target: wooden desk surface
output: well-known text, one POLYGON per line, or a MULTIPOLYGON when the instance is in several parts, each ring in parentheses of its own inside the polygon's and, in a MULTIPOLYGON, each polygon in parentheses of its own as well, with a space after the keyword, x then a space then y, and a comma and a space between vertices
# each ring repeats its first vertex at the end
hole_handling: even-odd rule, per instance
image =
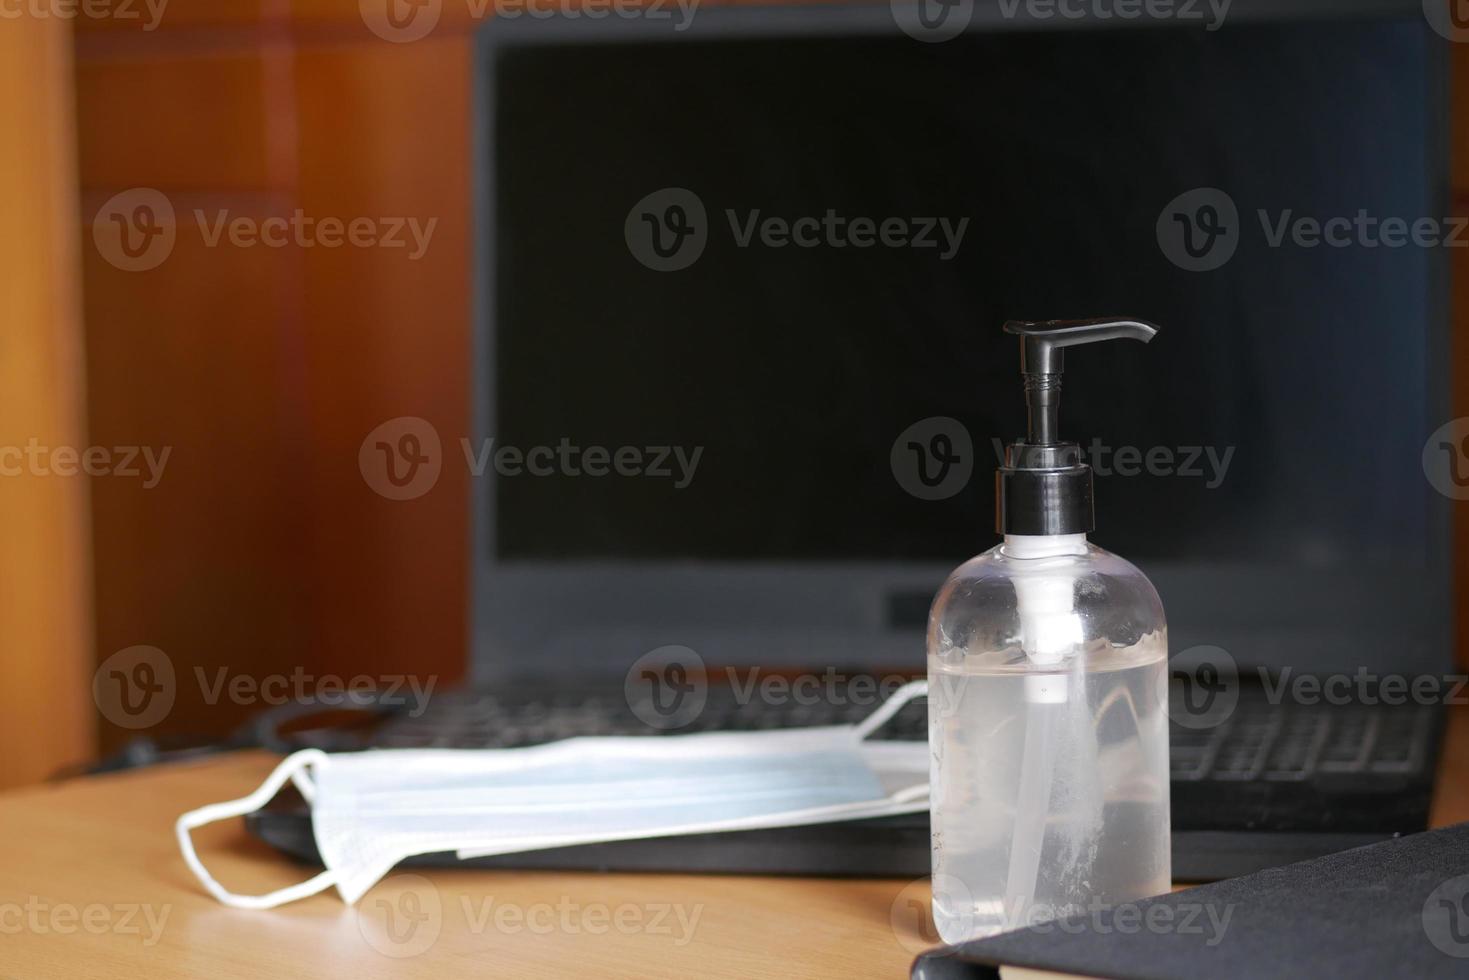
MULTIPOLYGON (((392 876, 351 909, 331 891, 273 911, 239 911, 222 906, 203 892, 178 855, 172 827, 180 812, 254 790, 275 760, 252 753, 28 790, 0 797, 0 979, 63 977, 233 980, 246 977, 307 978, 591 977, 904 977, 915 953, 931 943, 926 882, 444 870, 392 876)), ((237 892, 262 892, 308 876, 247 835, 237 821, 198 832, 200 854, 222 882, 237 892)), ((1433 813, 1435 826, 1469 819, 1469 709, 1454 708, 1433 813)))

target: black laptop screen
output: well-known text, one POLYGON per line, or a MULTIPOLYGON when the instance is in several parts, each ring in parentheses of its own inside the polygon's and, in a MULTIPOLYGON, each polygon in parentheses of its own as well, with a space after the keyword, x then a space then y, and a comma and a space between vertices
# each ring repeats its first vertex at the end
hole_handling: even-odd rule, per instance
POLYGON ((512 50, 498 59, 495 78, 494 447, 515 449, 495 479, 495 546, 499 560, 796 561, 958 561, 993 542, 995 448, 1025 429, 1016 340, 999 332, 1004 320, 1128 314, 1162 325, 1153 345, 1110 344, 1069 353, 1060 426, 1097 467, 1097 542, 1138 560, 1188 557, 1328 566, 1381 559, 1426 566, 1434 527, 1423 452, 1435 419, 1435 248, 1413 242, 1415 220, 1439 218, 1429 34, 1421 25, 1362 23, 1233 26, 1215 33, 1166 29, 973 35, 937 45, 892 38, 704 41, 512 50))

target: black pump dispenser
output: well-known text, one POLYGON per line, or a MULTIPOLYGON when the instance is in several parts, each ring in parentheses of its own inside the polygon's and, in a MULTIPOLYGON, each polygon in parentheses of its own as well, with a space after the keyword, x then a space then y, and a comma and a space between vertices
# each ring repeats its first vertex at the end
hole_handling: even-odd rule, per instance
POLYGON ((1028 322, 1011 320, 1004 325, 1004 331, 1021 337, 1021 363, 1028 414, 1027 438, 1006 448, 1005 464, 997 473, 997 532, 1014 535, 1050 535, 1088 533, 1095 528, 1092 469, 1083 462, 1079 445, 1059 441, 1059 407, 1066 347, 1117 339, 1151 340, 1159 330, 1155 325, 1136 320, 1106 318, 1090 320, 1028 322))

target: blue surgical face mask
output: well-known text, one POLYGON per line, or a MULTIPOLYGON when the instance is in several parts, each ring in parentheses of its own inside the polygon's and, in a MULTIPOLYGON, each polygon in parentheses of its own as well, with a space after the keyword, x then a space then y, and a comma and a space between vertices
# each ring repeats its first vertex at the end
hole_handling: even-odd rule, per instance
POLYGON ((310 749, 289 756, 253 795, 189 812, 178 820, 177 834, 186 862, 207 889, 226 905, 266 909, 335 886, 345 901, 353 904, 400 861, 419 854, 453 852, 466 858, 596 842, 820 823, 927 810, 929 757, 926 742, 882 742, 866 738, 909 700, 924 693, 924 683, 904 686, 863 725, 654 737, 587 737, 521 749, 453 750, 388 750, 330 755, 310 749), (290 778, 310 803, 315 838, 327 870, 308 881, 262 896, 243 896, 227 891, 202 867, 189 832, 207 823, 242 815, 264 806, 290 778))

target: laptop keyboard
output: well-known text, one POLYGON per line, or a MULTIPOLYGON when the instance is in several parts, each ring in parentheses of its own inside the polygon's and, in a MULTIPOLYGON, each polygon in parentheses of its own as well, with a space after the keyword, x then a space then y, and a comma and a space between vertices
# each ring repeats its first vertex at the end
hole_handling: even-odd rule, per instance
POLYGON ((1195 730, 1174 725, 1170 734, 1172 780, 1236 782, 1260 780, 1290 782, 1326 779, 1340 781, 1359 776, 1410 776, 1421 772, 1427 763, 1434 720, 1433 708, 1417 706, 1317 705, 1279 705, 1242 699, 1230 717, 1215 727, 1195 730))
MULTIPOLYGON (((1429 759, 1434 721, 1433 708, 1418 706, 1270 704, 1260 692, 1246 689, 1231 713, 1208 728, 1170 727, 1171 779, 1186 783, 1315 782, 1350 789, 1387 788, 1401 780, 1421 775, 1429 759)), ((666 733, 639 721, 639 713, 617 693, 607 697, 571 691, 519 700, 467 689, 436 694, 418 718, 406 713, 393 717, 371 739, 380 748, 511 748, 585 735, 655 736, 666 733)), ((758 700, 739 701, 728 691, 711 691, 705 708, 677 733, 720 730, 756 730, 856 723, 871 713, 880 699, 845 699, 844 703, 771 704, 758 700)), ((926 704, 917 700, 903 708, 881 731, 884 738, 919 740, 926 737, 926 704)))

